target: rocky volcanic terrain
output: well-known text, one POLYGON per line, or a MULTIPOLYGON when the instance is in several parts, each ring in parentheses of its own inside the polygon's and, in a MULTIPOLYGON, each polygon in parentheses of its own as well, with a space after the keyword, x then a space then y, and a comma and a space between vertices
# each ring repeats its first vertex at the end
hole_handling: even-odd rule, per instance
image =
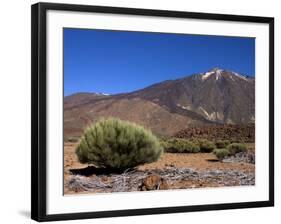
POLYGON ((211 141, 218 140, 228 140, 232 142, 255 142, 255 125, 252 123, 248 124, 238 124, 234 125, 234 124, 212 125, 208 125, 192 127, 187 128, 180 131, 174 135, 174 137, 179 138, 188 138, 186 139, 195 138, 207 139, 211 141))
POLYGON ((174 80, 167 80, 130 93, 111 95, 99 93, 77 93, 64 98, 64 194, 86 193, 142 191, 153 190, 184 189, 206 187, 224 187, 228 186, 255 185, 255 79, 230 71, 215 68, 207 72, 188 76, 174 80), (164 153, 159 160, 153 163, 143 165, 117 173, 115 171, 79 163, 75 150, 78 143, 77 140, 82 134, 85 127, 102 117, 117 117, 124 120, 132 121, 152 130, 158 137, 172 137, 190 139, 207 139, 213 142, 217 140, 227 140, 231 142, 246 142, 247 150, 225 158, 219 161, 213 153, 164 153))
POLYGON ((109 170, 86 165, 80 163, 75 155, 75 147, 77 143, 65 143, 64 158, 64 194, 89 193, 100 193, 140 191, 160 190, 181 189, 212 187, 242 186, 244 185, 251 186, 255 185, 255 167, 253 155, 254 155, 254 143, 247 144, 249 150, 246 154, 241 153, 226 159, 222 162, 217 161, 216 157, 211 153, 164 153, 160 159, 156 162, 139 166, 134 169, 129 170, 119 173, 113 172, 109 170))
POLYGON ((255 79, 230 71, 215 68, 205 73, 196 74, 175 80, 168 80, 131 93, 113 95, 109 95, 93 93, 78 93, 64 98, 64 133, 65 137, 81 136, 83 130, 86 126, 102 117, 117 117, 121 119, 132 121, 152 130, 156 134, 161 136, 172 135, 188 127, 192 126, 218 124, 238 124, 253 123, 255 120, 255 79))

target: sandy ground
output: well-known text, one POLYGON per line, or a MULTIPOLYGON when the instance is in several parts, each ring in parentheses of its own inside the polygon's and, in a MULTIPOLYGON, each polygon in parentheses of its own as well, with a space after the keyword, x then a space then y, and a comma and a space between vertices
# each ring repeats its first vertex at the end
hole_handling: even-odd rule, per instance
MULTIPOLYGON (((224 171, 228 170, 233 171, 241 171, 247 173, 255 173, 255 165, 248 163, 224 163, 216 161, 216 157, 211 153, 197 153, 193 154, 181 153, 164 153, 158 161, 153 163, 139 166, 136 170, 143 171, 149 171, 157 169, 159 170, 164 169, 168 167, 185 168, 189 168, 194 169, 199 172, 203 172, 211 170, 220 170, 224 171)), ((71 174, 70 169, 79 169, 88 167, 88 164, 82 164, 79 162, 75 153, 75 150, 77 143, 70 143, 66 142, 64 145, 64 177, 66 181, 71 174)), ((193 187, 191 186, 207 187, 220 186, 215 179, 210 179, 207 181, 198 183, 194 183, 192 180, 188 181, 180 181, 170 186, 171 189, 193 187)), ((248 144, 248 149, 254 150, 254 144, 248 144)), ((65 188, 65 194, 74 193, 65 188)), ((237 185, 235 182, 233 185, 237 185)))

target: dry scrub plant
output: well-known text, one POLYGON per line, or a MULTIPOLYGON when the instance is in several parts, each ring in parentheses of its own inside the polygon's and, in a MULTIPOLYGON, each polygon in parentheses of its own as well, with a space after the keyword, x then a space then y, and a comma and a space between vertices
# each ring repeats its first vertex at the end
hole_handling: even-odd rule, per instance
POLYGON ((107 119, 102 119, 86 129, 76 150, 76 153, 81 163, 87 163, 97 165, 95 166, 116 169, 125 169, 134 167, 141 164, 154 162, 159 158, 163 151, 163 150, 157 138, 149 131, 140 126, 130 122, 112 118, 107 119))

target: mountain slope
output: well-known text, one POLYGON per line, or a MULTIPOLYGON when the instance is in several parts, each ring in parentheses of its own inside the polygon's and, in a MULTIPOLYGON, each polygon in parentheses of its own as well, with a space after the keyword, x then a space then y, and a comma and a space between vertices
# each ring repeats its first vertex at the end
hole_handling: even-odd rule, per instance
POLYGON ((171 135, 191 124, 203 124, 203 122, 176 113, 172 113, 155 103, 138 98, 129 99, 123 97, 119 98, 109 98, 101 100, 93 100, 87 104, 81 105, 77 107, 73 107, 64 111, 64 131, 65 136, 80 136, 84 128, 100 118, 105 117, 117 117, 124 120, 132 121, 152 130, 155 134, 162 135, 171 135))
POLYGON ((180 79, 167 81, 153 85, 144 89, 134 92, 129 95, 132 97, 139 97, 154 102, 171 110, 176 111, 180 108, 186 111, 187 113, 194 112, 208 120, 220 123, 232 123, 236 124, 253 122, 255 119, 255 80, 249 77, 243 76, 237 73, 216 68, 208 72, 201 74, 197 74, 180 79))
POLYGON ((215 68, 205 73, 188 76, 180 79, 164 81, 134 92, 109 96, 101 94, 91 93, 80 93, 65 97, 64 102, 64 128, 65 136, 80 136, 84 128, 91 123, 102 117, 107 117, 112 116, 138 123, 150 129, 155 133, 159 135, 171 135, 189 126, 224 123, 231 123, 236 124, 253 122, 255 118, 255 80, 251 78, 236 73, 215 68))

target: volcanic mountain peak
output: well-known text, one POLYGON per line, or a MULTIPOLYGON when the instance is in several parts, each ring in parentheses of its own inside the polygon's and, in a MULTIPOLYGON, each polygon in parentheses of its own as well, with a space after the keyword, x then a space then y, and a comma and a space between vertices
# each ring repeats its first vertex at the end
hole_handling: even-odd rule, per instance
POLYGON ((109 95, 98 93, 80 93, 71 95, 64 98, 64 116, 65 134, 71 134, 80 135, 85 127, 92 122, 102 117, 107 117, 111 116, 139 123, 149 128, 154 132, 161 135, 170 135, 190 125, 199 125, 219 123, 220 124, 232 124, 251 123, 255 121, 255 81, 254 77, 249 77, 230 71, 219 68, 214 68, 208 72, 196 74, 173 80, 169 80, 154 84, 143 89, 128 93, 109 95))
POLYGON ((235 81, 235 77, 236 78, 242 79, 248 82, 250 77, 245 76, 235 72, 231 71, 229 71, 219 68, 215 67, 217 68, 214 68, 205 73, 201 74, 201 79, 204 81, 211 77, 214 77, 216 81, 223 77, 228 77, 233 81, 235 81))
POLYGON ((211 70, 202 75, 202 80, 204 80, 211 76, 211 75, 215 75, 217 81, 219 78, 220 78, 223 71, 224 70, 217 68, 215 68, 211 70))

